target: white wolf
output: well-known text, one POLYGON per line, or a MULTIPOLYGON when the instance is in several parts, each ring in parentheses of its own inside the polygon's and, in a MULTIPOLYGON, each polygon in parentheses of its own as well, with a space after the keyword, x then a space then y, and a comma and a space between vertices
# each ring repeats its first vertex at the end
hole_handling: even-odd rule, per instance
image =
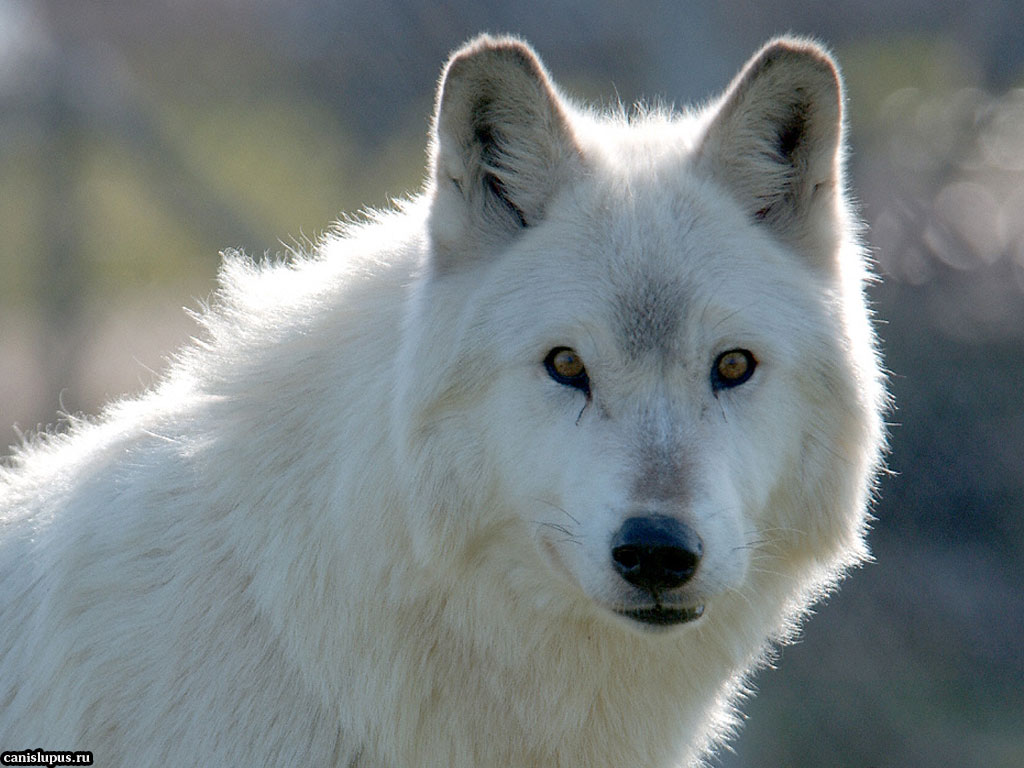
POLYGON ((481 37, 453 54, 437 98, 429 179, 422 196, 324 239, 313 256, 259 267, 236 255, 226 258, 220 291, 202 319, 206 337, 182 352, 153 391, 20 449, 1 479, 0 749, 93 750, 97 765, 331 765, 363 768, 690 765, 727 734, 744 676, 845 569, 863 559, 866 508, 880 460, 884 391, 863 291, 866 268, 844 192, 841 82, 831 58, 813 42, 780 38, 756 54, 719 99, 701 111, 603 115, 573 107, 557 90, 529 46, 512 38, 481 37))

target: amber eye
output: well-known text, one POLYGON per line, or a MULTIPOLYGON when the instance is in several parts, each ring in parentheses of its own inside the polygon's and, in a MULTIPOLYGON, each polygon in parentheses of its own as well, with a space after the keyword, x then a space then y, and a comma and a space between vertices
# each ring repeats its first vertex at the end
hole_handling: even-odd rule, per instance
POLYGON ((711 374, 712 386, 714 390, 718 390, 737 386, 747 381, 753 373, 757 363, 753 356, 747 349, 734 349, 722 353, 716 359, 711 374))
POLYGON ((544 361, 545 367, 550 377, 561 384, 578 389, 589 395, 590 390, 587 372, 581 358, 574 350, 564 347, 557 347, 550 351, 544 361))

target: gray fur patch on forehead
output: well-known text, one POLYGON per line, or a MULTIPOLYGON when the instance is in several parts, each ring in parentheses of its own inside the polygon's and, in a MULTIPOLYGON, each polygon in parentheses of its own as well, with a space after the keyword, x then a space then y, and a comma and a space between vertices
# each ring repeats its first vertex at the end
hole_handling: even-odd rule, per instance
POLYGON ((613 306, 613 314, 615 329, 623 350, 630 358, 638 358, 650 352, 666 355, 673 349, 680 327, 683 309, 682 296, 678 286, 667 280, 660 280, 654 275, 646 274, 633 281, 629 288, 618 293, 613 306))

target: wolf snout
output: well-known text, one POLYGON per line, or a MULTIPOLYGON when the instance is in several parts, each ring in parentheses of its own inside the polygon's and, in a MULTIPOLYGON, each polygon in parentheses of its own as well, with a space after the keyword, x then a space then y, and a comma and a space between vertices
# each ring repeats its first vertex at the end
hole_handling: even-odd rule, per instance
POLYGON ((681 586, 691 579, 698 568, 703 552, 703 542, 693 529, 672 517, 660 515, 630 517, 626 520, 613 538, 611 545, 612 560, 616 570, 626 581, 655 595, 660 592, 681 586))

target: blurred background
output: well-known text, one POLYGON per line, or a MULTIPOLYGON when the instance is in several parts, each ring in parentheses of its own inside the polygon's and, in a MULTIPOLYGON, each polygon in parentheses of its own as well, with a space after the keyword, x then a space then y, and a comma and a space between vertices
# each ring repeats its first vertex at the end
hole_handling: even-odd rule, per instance
POLYGON ((518 31, 537 47, 558 82, 579 99, 604 103, 654 97, 685 104, 717 93, 762 41, 785 30, 812 35, 831 45, 845 69, 852 142, 851 170, 882 281, 871 287, 896 403, 889 476, 883 478, 871 543, 877 562, 855 572, 769 670, 755 677, 758 695, 743 707, 750 721, 716 763, 720 768, 1024 767, 1024 179, 1024 2, 1013 0, 846 0, 842 3, 717 1, 676 3, 551 0, 453 0, 433 3, 369 0, 0 0, 0 446, 57 419, 57 412, 95 412, 104 400, 147 387, 169 353, 196 330, 184 312, 213 290, 219 250, 236 246, 257 257, 314 239, 338 216, 418 189, 436 77, 448 51, 478 31, 518 31))

